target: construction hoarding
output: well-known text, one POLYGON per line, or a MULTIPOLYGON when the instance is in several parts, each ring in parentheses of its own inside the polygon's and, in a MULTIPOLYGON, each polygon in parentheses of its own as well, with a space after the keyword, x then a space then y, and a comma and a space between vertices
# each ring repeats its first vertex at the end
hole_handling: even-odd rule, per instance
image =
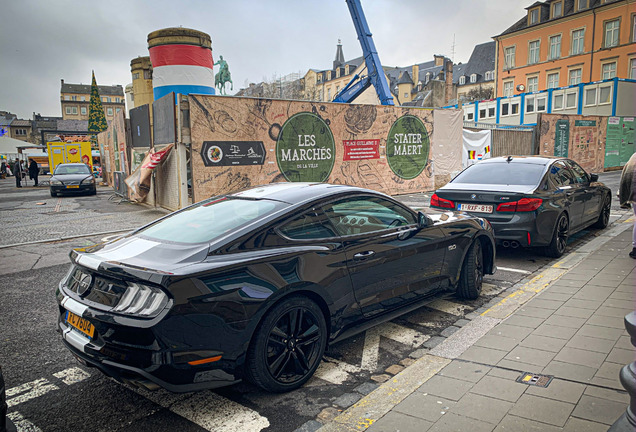
POLYGON ((198 201, 208 197, 262 184, 287 181, 310 182, 324 182, 355 185, 393 194, 427 191, 435 188, 435 176, 448 179, 461 168, 461 110, 435 110, 388 106, 312 102, 214 96, 190 95, 190 118, 192 150, 191 161, 193 200, 198 201), (439 124, 457 131, 444 130, 434 135, 434 126, 439 124))

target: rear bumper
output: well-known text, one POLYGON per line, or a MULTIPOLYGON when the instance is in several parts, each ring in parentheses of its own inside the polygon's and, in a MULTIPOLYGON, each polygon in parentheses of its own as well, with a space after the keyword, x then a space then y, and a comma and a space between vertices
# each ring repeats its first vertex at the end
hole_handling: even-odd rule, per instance
POLYGON ((494 231, 496 242, 499 245, 505 242, 511 242, 516 241, 519 245, 524 247, 543 246, 549 245, 552 239, 554 224, 550 213, 542 213, 528 212, 526 213, 515 213, 511 220, 503 222, 499 222, 488 219, 492 226, 494 231))

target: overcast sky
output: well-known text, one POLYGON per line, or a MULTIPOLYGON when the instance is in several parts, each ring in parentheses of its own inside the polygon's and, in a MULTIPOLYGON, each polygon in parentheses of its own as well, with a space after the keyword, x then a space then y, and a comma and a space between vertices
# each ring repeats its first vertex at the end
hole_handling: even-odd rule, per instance
MULTIPOLYGON (((60 81, 89 84, 93 69, 99 85, 126 85, 131 82, 130 61, 134 58, 148 55, 147 35, 154 30, 180 26, 206 32, 211 36, 214 61, 222 54, 229 65, 234 83, 234 92, 252 82, 257 82, 292 73, 305 74, 309 68, 329 69, 335 56, 337 41, 341 39, 346 61, 362 54, 345 0, 112 0, 108 1, 76 0, 3 0, 0 18, 0 110, 13 112, 20 118, 31 119, 34 112, 47 116, 60 116, 60 81)), ((475 44, 491 41, 491 37, 502 32, 525 14, 525 9, 533 0, 361 0, 383 66, 405 66, 432 60, 434 53, 452 57, 453 38, 455 42, 454 62, 467 62, 475 44)))

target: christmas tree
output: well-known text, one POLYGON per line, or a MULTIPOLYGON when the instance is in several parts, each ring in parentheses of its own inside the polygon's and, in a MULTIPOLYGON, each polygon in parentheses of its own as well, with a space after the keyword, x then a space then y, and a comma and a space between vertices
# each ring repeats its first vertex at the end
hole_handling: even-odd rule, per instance
POLYGON ((107 129, 107 124, 99 92, 94 73, 92 70, 92 79, 89 112, 88 132, 93 133, 91 137, 91 141, 95 147, 96 145, 96 134, 107 129))

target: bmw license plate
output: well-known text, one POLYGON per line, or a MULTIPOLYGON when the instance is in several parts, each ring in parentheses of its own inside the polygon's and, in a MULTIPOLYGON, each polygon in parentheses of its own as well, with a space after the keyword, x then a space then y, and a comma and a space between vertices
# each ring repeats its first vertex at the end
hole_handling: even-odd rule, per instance
POLYGON ((462 204, 458 204, 458 210, 463 211, 481 213, 492 213, 493 211, 493 206, 491 205, 474 204, 464 203, 460 203, 462 204))
POLYGON ((79 188, 79 185, 67 185, 66 188, 79 188))
POLYGON ((87 320, 76 315, 69 311, 66 311, 66 316, 65 318, 67 323, 87 336, 91 339, 93 338, 95 329, 93 325, 87 320))

